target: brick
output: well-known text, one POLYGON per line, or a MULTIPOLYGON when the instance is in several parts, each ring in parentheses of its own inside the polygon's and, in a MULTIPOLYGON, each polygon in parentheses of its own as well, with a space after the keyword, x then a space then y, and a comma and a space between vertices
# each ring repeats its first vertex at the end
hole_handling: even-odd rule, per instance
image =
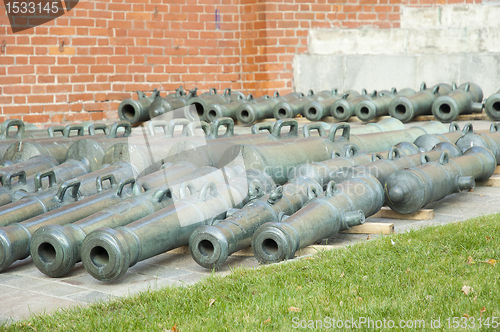
POLYGON ((53 74, 71 74, 76 72, 76 67, 74 66, 53 66, 50 68, 50 72, 53 74))
POLYGON ((125 29, 132 28, 132 22, 130 21, 125 21, 111 20, 109 21, 108 22, 108 28, 114 28, 114 29, 118 28, 125 29))
POLYGON ((110 38, 110 43, 111 45, 130 46, 134 46, 135 42, 135 39, 133 38, 110 38))
POLYGON ((381 5, 377 6, 374 6, 375 13, 376 12, 392 12, 393 10, 393 6, 387 5, 381 5))
POLYGON ((3 88, 3 93, 7 95, 26 94, 32 93, 31 92, 31 86, 27 85, 8 85, 3 88))
POLYGON ((52 56, 35 56, 37 57, 32 56, 29 60, 30 64, 55 64, 56 62, 56 58, 52 56))
POLYGON ((51 27, 50 30, 50 35, 55 35, 66 36, 75 35, 76 33, 76 29, 73 27, 51 27))
POLYGON ((99 111, 108 110, 108 106, 107 103, 99 102, 101 103, 84 103, 83 106, 83 110, 89 112, 95 111, 99 111))
POLYGON ((75 49, 74 47, 70 47, 64 46, 63 51, 64 52, 61 52, 59 47, 50 47, 48 48, 50 56, 51 55, 74 55, 75 53, 75 49))
POLYGON ((90 73, 114 73, 114 66, 110 65, 96 65, 90 67, 90 73))
POLYGON ((29 46, 15 46, 7 45, 6 48, 6 54, 20 54, 29 55, 34 54, 34 48, 29 46))
POLYGON ((17 106, 3 106, 3 114, 25 114, 29 113, 30 109, 29 106, 24 105, 20 106, 16 105, 17 106))
POLYGON ((112 64, 128 64, 132 62, 132 57, 130 56, 110 56, 109 59, 109 63, 112 64))
POLYGON ((72 92, 72 85, 68 84, 59 84, 55 85, 47 85, 46 90, 47 93, 65 93, 72 92))
POLYGON ((62 95, 55 95, 55 102, 58 103, 64 103, 68 102, 68 98, 66 94, 62 95))
POLYGON ((31 37, 31 44, 34 45, 57 45, 58 42, 57 37, 47 36, 35 36, 31 37))
POLYGON ((14 99, 14 104, 25 104, 26 102, 26 96, 14 96, 13 101, 14 99))
POLYGON ((43 75, 45 76, 38 76, 37 82, 40 83, 55 83, 55 77, 52 75, 47 76, 43 75))
POLYGON ((342 8, 343 12, 358 12, 362 10, 362 6, 358 5, 343 5, 342 8))
POLYGON ((376 20, 377 18, 377 14, 373 13, 358 13, 358 20, 376 20))
POLYGON ((9 96, 0 96, 0 104, 8 104, 12 103, 13 98, 9 96))
POLYGON ((49 122, 50 118, 50 115, 46 114, 31 114, 27 115, 24 115, 22 118, 23 121, 29 123, 42 123, 49 122))
POLYGON ((96 84, 87 84, 86 87, 86 91, 103 91, 110 90, 111 88, 111 84, 107 83, 98 83, 96 84))
POLYGON ((64 120, 67 121, 89 121, 90 119, 90 114, 88 113, 68 113, 64 115, 64 120))
POLYGON ((45 84, 43 85, 33 85, 32 88, 32 93, 35 94, 42 94, 47 92, 47 88, 45 87, 49 86, 45 84))
POLYGON ((152 14, 150 13, 131 12, 127 12, 126 15, 126 20, 132 21, 135 20, 149 20, 152 18, 152 14))
POLYGON ((63 121, 64 115, 62 114, 55 114, 50 116, 50 121, 54 123, 58 123, 63 121))
POLYGON ((28 98, 28 103, 53 103, 54 101, 54 96, 52 95, 29 95, 28 98))
POLYGON ((96 61, 95 57, 86 57, 81 56, 77 57, 71 57, 70 62, 72 64, 81 64, 92 65, 96 63, 96 61))
POLYGON ((32 66, 9 66, 8 69, 8 73, 9 75, 26 74, 33 74, 35 71, 35 66, 31 65, 32 66))
POLYGON ((106 19, 108 20, 112 18, 112 14, 110 11, 104 10, 99 10, 97 11, 89 11, 89 17, 92 18, 97 18, 106 19))
POLYGON ((95 76, 93 75, 73 75, 70 77, 70 81, 73 83, 94 82, 95 80, 95 76))
POLYGON ((103 120, 104 118, 104 112, 97 111, 90 113, 91 119, 92 121, 103 120))
POLYGON ((113 29, 105 28, 90 28, 89 31, 89 35, 94 36, 113 36, 113 29))
POLYGON ((95 19, 91 18, 78 18, 74 17, 76 18, 71 18, 71 26, 76 27, 95 27, 95 19))

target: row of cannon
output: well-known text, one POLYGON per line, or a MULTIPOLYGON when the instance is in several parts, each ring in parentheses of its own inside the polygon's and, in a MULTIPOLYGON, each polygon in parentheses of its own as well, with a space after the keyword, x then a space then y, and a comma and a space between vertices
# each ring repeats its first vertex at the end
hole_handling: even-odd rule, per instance
POLYGON ((197 88, 186 93, 181 85, 175 93, 162 97, 156 88, 149 98, 142 92, 138 92, 138 100, 126 99, 119 105, 118 112, 120 119, 136 123, 148 120, 166 113, 179 110, 177 117, 211 122, 218 118, 229 117, 244 125, 250 125, 260 120, 269 118, 282 119, 302 116, 311 121, 320 121, 326 117, 332 117, 337 121, 344 122, 356 115, 360 120, 367 122, 381 116, 389 115, 405 123, 420 115, 434 115, 436 120, 446 123, 454 121, 461 114, 482 113, 483 109, 493 121, 500 121, 500 91, 483 100, 483 91, 477 84, 470 82, 459 85, 442 83, 428 88, 423 82, 418 92, 408 87, 398 91, 395 87, 390 90, 374 91, 369 95, 365 89, 360 93, 351 89, 340 94, 337 89, 327 90, 315 94, 311 89, 307 95, 295 92, 281 96, 276 92, 273 97, 266 95, 256 98, 228 88, 221 95, 214 89, 197 96, 197 88))
MULTIPOLYGON (((454 123, 448 127, 438 121, 408 128, 392 117, 367 125, 311 123, 300 127, 295 119, 284 119, 271 123, 259 123, 250 128, 235 129, 232 118, 218 118, 210 124, 179 119, 154 121, 129 131, 127 125, 120 122, 111 125, 110 133, 92 131, 94 135, 60 137, 9 139, 0 142, 2 165, 0 175, 0 271, 5 271, 16 261, 30 257, 40 271, 51 277, 62 277, 72 270, 79 261, 94 278, 104 281, 117 280, 135 263, 187 244, 193 258, 201 266, 211 269, 221 267, 232 253, 250 246, 259 262, 270 263, 293 258, 297 250, 358 224, 381 209, 384 203, 399 213, 409 214, 452 193, 472 189, 477 181, 484 181, 491 176, 500 160, 500 131, 494 122, 489 131, 476 132, 470 124, 461 129, 454 123)), ((1 133, 14 125, 0 127, 1 133)), ((17 134, 23 126, 18 122, 17 134)))

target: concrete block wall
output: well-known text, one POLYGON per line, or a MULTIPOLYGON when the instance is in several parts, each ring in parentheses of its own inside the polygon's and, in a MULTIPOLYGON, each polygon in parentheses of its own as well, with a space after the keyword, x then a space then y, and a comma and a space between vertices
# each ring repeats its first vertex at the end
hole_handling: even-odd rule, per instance
POLYGON ((428 86, 441 82, 455 82, 459 84, 468 81, 475 82, 483 88, 486 97, 500 90, 500 5, 471 5, 447 5, 426 8, 402 7, 401 28, 388 30, 372 29, 336 29, 310 30, 309 35, 308 53, 296 55, 294 59, 294 88, 300 92, 312 88, 318 91, 335 87, 341 90, 355 89, 380 90, 395 87, 402 89, 408 87, 417 89, 424 80, 428 86))
POLYGON ((311 37, 310 31, 339 28, 349 31, 378 31, 388 34, 400 27, 401 8, 408 5, 418 7, 448 3, 480 3, 481 0, 207 0, 81 0, 74 9, 54 20, 28 30, 13 34, 3 5, 0 1, 0 45, 5 41, 6 47, 0 53, 0 121, 10 118, 20 118, 27 122, 42 123, 117 118, 117 106, 122 99, 134 96, 135 89, 149 93, 156 87, 165 94, 182 84, 187 90, 197 86, 202 91, 214 86, 219 90, 229 87, 258 95, 271 94, 276 90, 286 94, 294 89, 294 64, 296 55, 314 54, 318 41, 311 37), (215 20, 216 9, 220 14, 220 26, 215 20), (61 53, 58 48, 64 40, 64 48, 61 53))

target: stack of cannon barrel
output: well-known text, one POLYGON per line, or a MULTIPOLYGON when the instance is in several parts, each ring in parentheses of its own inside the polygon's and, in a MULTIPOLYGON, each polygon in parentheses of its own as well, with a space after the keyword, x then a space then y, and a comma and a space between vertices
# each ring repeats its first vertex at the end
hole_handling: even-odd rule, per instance
MULTIPOLYGON (((202 266, 210 269, 220 267, 233 252, 251 246, 259 262, 268 263, 293 258, 297 250, 362 222, 386 204, 399 213, 409 214, 452 193, 472 189, 475 182, 489 179, 500 160, 500 134, 495 123, 489 132, 475 132, 470 124, 461 129, 453 122, 450 126, 434 121, 411 127, 389 116, 376 123, 354 126, 344 123, 311 122, 301 125, 293 118, 258 123, 250 127, 235 127, 234 118, 249 123, 272 114, 291 117, 309 112, 319 120, 334 107, 339 114, 353 114, 353 105, 364 105, 371 112, 373 106, 378 116, 383 105, 386 113, 397 98, 410 98, 412 107, 428 97, 433 99, 441 88, 423 89, 418 94, 407 91, 365 94, 350 92, 339 95, 335 90, 314 94, 250 98, 228 90, 221 96, 214 92, 196 97, 196 89, 187 93, 180 87, 175 95, 163 98, 157 93, 121 107, 123 115, 144 120, 143 113, 168 113, 181 104, 192 105, 181 117, 170 120, 153 120, 132 130, 128 120, 109 124, 80 124, 30 130, 21 120, 8 120, 0 126, 0 271, 5 271, 15 262, 31 256, 34 266, 50 277, 63 277, 80 262, 93 277, 103 281, 115 280, 123 276, 131 265, 180 246, 188 245, 193 259, 202 266), (210 118, 211 123, 192 120, 197 116, 210 118)), ((476 89, 471 85, 450 90, 448 96, 454 100, 476 89)), ((420 109, 407 107, 419 115, 420 109)))
POLYGON ((337 121, 346 121, 355 115, 362 121, 367 122, 381 116, 389 115, 406 123, 421 115, 433 115, 436 120, 447 123, 454 121, 462 114, 482 113, 483 109, 494 122, 500 120, 500 91, 483 100, 483 91, 476 83, 468 82, 460 85, 441 83, 429 88, 423 82, 418 92, 410 88, 375 91, 369 93, 364 89, 359 93, 351 89, 340 94, 337 89, 316 92, 310 90, 307 94, 295 92, 281 96, 277 91, 272 97, 268 95, 256 97, 227 89, 220 95, 213 87, 209 92, 198 95, 196 89, 186 92, 181 85, 175 92, 162 98, 156 88, 149 98, 142 92, 138 92, 138 100, 126 99, 120 105, 118 111, 120 119, 128 121, 133 124, 142 122, 167 113, 177 111, 174 117, 211 122, 218 118, 229 117, 243 125, 250 125, 261 120, 270 118, 281 119, 303 116, 311 121, 319 121, 327 117, 332 117, 337 121))

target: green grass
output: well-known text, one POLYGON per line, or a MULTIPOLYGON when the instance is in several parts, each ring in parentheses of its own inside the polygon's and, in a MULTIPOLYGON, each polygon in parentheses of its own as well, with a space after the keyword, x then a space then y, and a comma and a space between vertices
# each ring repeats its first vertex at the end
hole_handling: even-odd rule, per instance
POLYGON ((499 282, 500 262, 495 265, 484 263, 491 259, 500 260, 500 214, 478 218, 463 222, 382 237, 338 250, 324 251, 307 258, 256 269, 237 269, 227 277, 211 277, 193 286, 152 291, 110 302, 98 303, 89 307, 72 309, 50 315, 37 315, 26 321, 7 326, 5 330, 52 331, 129 330, 152 331, 170 330, 189 331, 291 330, 301 322, 305 325, 310 324, 309 320, 322 320, 326 317, 346 319, 365 317, 374 320, 392 319, 398 324, 400 320, 424 320, 429 331, 431 319, 441 318, 442 329, 447 330, 447 317, 475 318, 476 330, 494 330, 485 326, 477 328, 478 318, 500 317, 500 286, 499 282), (470 286, 473 290, 467 296, 462 290, 463 286, 470 286), (468 262, 469 255, 474 262, 468 262))

